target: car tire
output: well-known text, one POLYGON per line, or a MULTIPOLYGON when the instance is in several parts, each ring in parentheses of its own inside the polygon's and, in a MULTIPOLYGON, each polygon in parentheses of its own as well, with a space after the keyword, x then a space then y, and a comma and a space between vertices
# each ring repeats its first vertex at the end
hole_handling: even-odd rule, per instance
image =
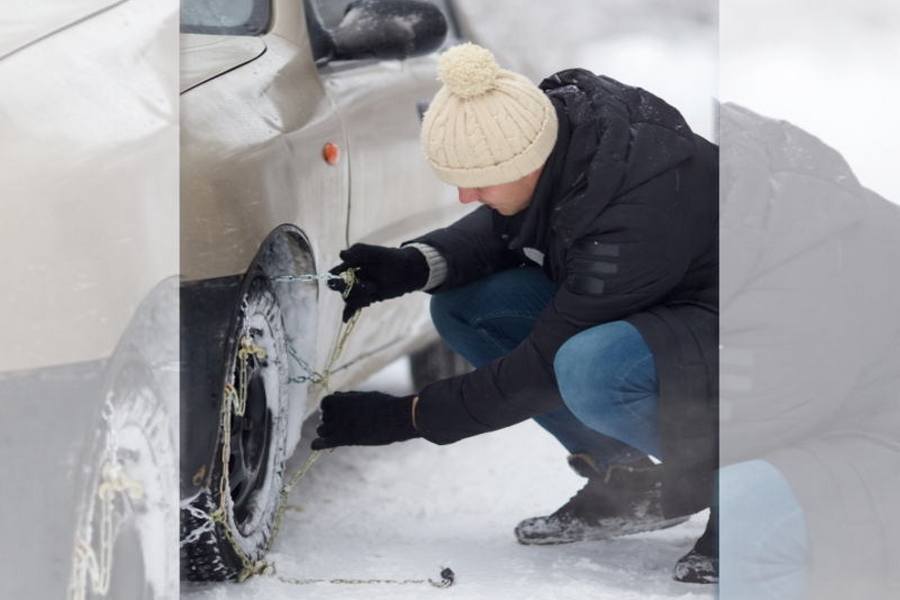
POLYGON ((271 281, 262 273, 256 273, 244 289, 239 310, 231 331, 225 363, 225 380, 221 382, 221 398, 230 408, 230 432, 222 431, 225 418, 219 423, 220 435, 212 470, 211 485, 190 498, 182 501, 181 522, 181 556, 183 578, 194 581, 240 580, 248 574, 248 566, 258 564, 267 552, 275 526, 286 461, 288 457, 288 401, 289 371, 286 335, 281 307, 271 281), (246 364, 246 406, 240 414, 226 391, 226 386, 240 394, 240 374, 246 364), (240 353, 243 339, 250 342, 250 347, 262 349, 263 353, 248 355, 244 363, 240 353), (228 486, 223 499, 220 494, 225 452, 228 468, 228 486), (224 518, 214 522, 210 515, 223 507, 224 518))
POLYGON ((443 340, 439 339, 420 350, 410 354, 410 363, 411 375, 414 389, 419 390, 433 382, 466 373, 474 369, 462 356, 452 350, 443 340))
POLYGON ((137 600, 156 600, 177 594, 178 562, 171 553, 160 554, 156 549, 166 547, 172 543, 177 512, 174 508, 177 495, 177 456, 166 398, 167 388, 159 386, 152 371, 136 353, 123 360, 114 359, 112 381, 106 391, 101 420, 86 460, 91 470, 77 509, 75 543, 67 598, 90 600, 105 598, 133 598, 137 600), (104 533, 105 523, 113 529, 107 537, 104 533), (105 557, 107 544, 111 545, 108 562, 105 557), (106 523, 104 517, 111 515, 106 523))

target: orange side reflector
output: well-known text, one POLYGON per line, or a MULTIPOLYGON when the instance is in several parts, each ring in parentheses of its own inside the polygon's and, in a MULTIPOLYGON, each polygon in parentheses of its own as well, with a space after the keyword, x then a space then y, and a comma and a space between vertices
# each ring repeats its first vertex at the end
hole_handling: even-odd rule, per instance
POLYGON ((326 162, 330 165, 335 165, 339 162, 340 158, 340 148, 334 143, 329 142, 324 145, 323 150, 323 157, 326 162))

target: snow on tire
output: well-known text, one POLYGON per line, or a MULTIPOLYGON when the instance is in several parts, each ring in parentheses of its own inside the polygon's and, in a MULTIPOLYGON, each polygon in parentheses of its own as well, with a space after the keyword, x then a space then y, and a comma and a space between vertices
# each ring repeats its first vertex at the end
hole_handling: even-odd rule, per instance
POLYGON ((247 357, 246 373, 246 404, 242 415, 232 407, 230 431, 221 431, 211 489, 205 489, 182 502, 181 521, 181 554, 187 579, 197 581, 235 580, 246 574, 245 567, 263 559, 273 534, 287 456, 288 370, 285 331, 279 304, 267 278, 258 275, 247 288, 233 334, 234 342, 229 356, 227 374, 222 386, 223 402, 228 402, 227 387, 240 393, 242 364, 239 352, 243 340, 263 352, 247 357), (223 451, 228 453, 228 484, 225 497, 221 499, 219 485, 222 479, 223 451), (220 507, 224 508, 224 518, 215 522, 212 516, 220 507))
POLYGON ((168 536, 174 529, 175 511, 169 509, 177 487, 175 442, 163 393, 156 385, 149 369, 139 361, 127 361, 121 366, 114 364, 114 378, 105 398, 101 424, 88 459, 92 473, 78 507, 74 549, 67 599, 86 600, 127 597, 136 600, 155 600, 174 597, 177 593, 178 565, 174 554, 162 551, 174 541, 168 536))

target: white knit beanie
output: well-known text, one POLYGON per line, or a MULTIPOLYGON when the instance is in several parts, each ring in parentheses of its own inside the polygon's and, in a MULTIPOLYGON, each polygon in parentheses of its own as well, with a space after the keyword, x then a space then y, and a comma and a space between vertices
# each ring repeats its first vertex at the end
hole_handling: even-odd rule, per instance
POLYGON ((450 48, 439 57, 438 72, 443 85, 432 101, 424 117, 421 133, 421 143, 425 156, 441 180, 459 187, 482 187, 510 182, 529 174, 544 164, 555 144, 558 128, 557 117, 554 107, 545 94, 527 78, 499 67, 490 51, 470 42, 450 48))

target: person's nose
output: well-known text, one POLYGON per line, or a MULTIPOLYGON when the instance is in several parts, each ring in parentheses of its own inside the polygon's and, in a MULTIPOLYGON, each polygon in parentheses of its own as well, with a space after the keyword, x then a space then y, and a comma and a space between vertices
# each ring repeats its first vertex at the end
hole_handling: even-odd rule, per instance
POLYGON ((479 200, 479 195, 477 189, 473 188, 463 188, 458 188, 459 200, 462 204, 467 204, 479 200))

